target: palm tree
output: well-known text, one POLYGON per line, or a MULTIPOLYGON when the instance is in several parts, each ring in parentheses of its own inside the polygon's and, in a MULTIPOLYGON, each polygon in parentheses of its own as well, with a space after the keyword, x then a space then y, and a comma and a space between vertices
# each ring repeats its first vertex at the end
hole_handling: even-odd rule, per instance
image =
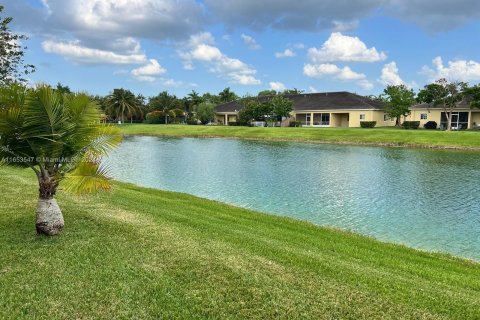
POLYGON ((41 86, 36 89, 28 89, 16 84, 3 89, 0 96, 0 153, 1 165, 31 168, 37 176, 39 187, 39 197, 36 209, 36 229, 38 233, 49 235, 59 234, 64 229, 64 221, 62 213, 54 197, 61 182, 64 186, 64 190, 79 193, 111 189, 107 169, 98 158, 115 147, 121 142, 121 136, 117 128, 100 124, 100 112, 96 104, 85 94, 77 94, 63 95, 47 86, 41 86))
POLYGON ((132 120, 133 116, 139 115, 141 111, 141 104, 139 99, 130 91, 123 89, 114 89, 112 94, 107 97, 105 102, 106 104, 106 112, 117 119, 120 119, 123 124, 124 121, 124 117, 128 117, 132 120))
POLYGON ((238 97, 232 90, 231 92, 229 86, 219 93, 219 95, 221 102, 228 102, 233 101, 238 99, 238 97))

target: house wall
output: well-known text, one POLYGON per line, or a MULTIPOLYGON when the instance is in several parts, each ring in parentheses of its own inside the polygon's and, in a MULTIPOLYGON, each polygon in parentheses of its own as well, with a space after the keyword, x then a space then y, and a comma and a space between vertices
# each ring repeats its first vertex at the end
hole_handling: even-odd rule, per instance
MULTIPOLYGON (((441 114, 444 110, 437 109, 433 110, 423 109, 415 109, 417 110, 412 110, 410 115, 405 118, 406 121, 420 121, 420 127, 423 127, 426 122, 431 121, 435 121, 439 126, 441 121, 441 114), (421 114, 427 114, 427 119, 421 119, 421 114)), ((472 128, 474 125, 474 121, 476 125, 480 125, 480 111, 465 109, 455 109, 454 112, 470 112, 469 119, 469 124, 468 128, 472 128)))
POLYGON ((472 110, 471 117, 471 123, 472 127, 480 127, 480 111, 477 112, 473 111, 472 110))
POLYGON ((405 121, 420 121, 420 128, 423 128, 424 124, 429 121, 434 121, 439 125, 440 125, 441 119, 441 114, 442 110, 438 110, 438 109, 434 110, 422 109, 415 109, 417 110, 412 110, 410 114, 406 118, 405 116, 405 121), (421 114, 427 114, 427 119, 421 119, 421 114))
POLYGON ((331 113, 330 122, 330 127, 348 127, 349 125, 349 113, 331 113))

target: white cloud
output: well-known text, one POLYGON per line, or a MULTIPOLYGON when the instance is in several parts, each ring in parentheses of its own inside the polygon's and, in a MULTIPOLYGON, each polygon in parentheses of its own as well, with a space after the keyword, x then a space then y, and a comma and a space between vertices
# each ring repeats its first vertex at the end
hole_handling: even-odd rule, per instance
POLYGON ((156 76, 160 75, 166 72, 166 69, 161 66, 158 62, 158 61, 154 59, 150 59, 148 64, 146 65, 132 70, 131 73, 137 80, 142 81, 152 82, 156 80, 156 76))
POLYGON ((318 63, 339 61, 354 62, 375 62, 385 60, 387 56, 384 52, 378 52, 375 47, 369 48, 357 37, 353 37, 342 35, 339 31, 331 34, 330 38, 324 43, 320 49, 314 48, 310 48, 308 51, 308 55, 311 61, 318 63))
POLYGON ((284 84, 280 82, 269 82, 270 90, 281 91, 287 90, 284 84))
POLYGON ((421 74, 427 76, 428 80, 432 82, 441 78, 445 78, 451 81, 473 81, 480 80, 480 63, 472 60, 460 60, 448 61, 448 67, 444 66, 442 58, 439 56, 432 60, 433 69, 427 66, 422 66, 421 74))
POLYGON ((261 47, 256 41, 253 37, 250 36, 245 34, 241 34, 241 37, 244 43, 249 49, 253 50, 257 50, 261 48, 261 47))
POLYGON ((42 41, 42 47, 45 52, 52 53, 60 55, 73 62, 83 64, 138 64, 145 63, 147 59, 144 54, 137 52, 133 52, 129 54, 119 54, 115 52, 85 47, 81 45, 79 41, 61 42, 50 40, 42 41))
POLYGON ((314 78, 322 78, 326 76, 330 77, 334 79, 347 82, 352 81, 363 88, 367 90, 371 90, 373 88, 373 84, 369 81, 367 79, 366 75, 362 73, 358 73, 353 71, 347 66, 340 68, 336 65, 327 63, 328 64, 305 64, 303 72, 306 76, 314 78))
POLYGON ((317 93, 318 91, 315 87, 311 86, 309 86, 309 92, 313 93, 317 93))
POLYGON ((191 51, 191 55, 192 59, 204 61, 209 61, 220 60, 223 56, 220 50, 216 47, 210 45, 204 44, 199 44, 195 49, 191 51))
POLYGON ((214 40, 210 33, 201 33, 203 34, 191 36, 188 42, 183 44, 183 46, 188 48, 188 51, 180 50, 178 53, 184 64, 184 69, 193 69, 194 63, 196 60, 202 62, 208 67, 210 72, 217 74, 231 82, 243 85, 257 85, 261 83, 261 81, 255 78, 256 70, 252 68, 240 60, 235 58, 231 58, 223 53, 219 48, 213 45, 214 40), (202 44, 202 40, 208 42, 202 44))
POLYGON ((379 81, 382 84, 386 86, 393 85, 393 86, 405 84, 404 82, 401 78, 398 73, 398 67, 396 66, 396 62, 390 62, 392 63, 385 64, 383 68, 382 67, 382 72, 379 81))
POLYGON ((103 40, 121 37, 139 37, 163 40, 185 38, 189 34, 198 30, 203 26, 205 21, 203 7, 194 0, 76 0, 72 1, 58 0, 43 1, 49 13, 46 17, 44 26, 47 30, 68 31, 84 42, 88 39, 98 41, 100 36, 103 40))
POLYGON ((296 55, 296 53, 292 50, 287 48, 282 52, 276 52, 275 55, 276 58, 280 58, 295 57, 296 55))

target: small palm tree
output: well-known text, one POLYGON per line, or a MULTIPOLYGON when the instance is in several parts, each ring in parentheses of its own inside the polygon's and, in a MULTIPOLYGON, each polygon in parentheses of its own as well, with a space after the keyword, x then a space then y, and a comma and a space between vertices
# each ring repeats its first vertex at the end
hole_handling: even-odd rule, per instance
POLYGON ((101 124, 101 114, 96 104, 85 94, 63 94, 47 86, 41 86, 36 89, 31 89, 15 84, 0 90, 0 165, 32 168, 37 177, 39 186, 39 197, 36 210, 36 228, 38 233, 53 235, 60 233, 64 227, 63 215, 54 197, 61 182, 65 190, 77 193, 107 190, 111 187, 107 169, 101 164, 99 157, 116 147, 121 141, 121 135, 116 128, 101 124))
POLYGON ((132 117, 143 113, 141 109, 141 105, 140 101, 131 91, 123 89, 114 89, 113 93, 107 96, 105 103, 106 103, 106 112, 117 119, 120 119, 123 124, 125 118, 132 117))

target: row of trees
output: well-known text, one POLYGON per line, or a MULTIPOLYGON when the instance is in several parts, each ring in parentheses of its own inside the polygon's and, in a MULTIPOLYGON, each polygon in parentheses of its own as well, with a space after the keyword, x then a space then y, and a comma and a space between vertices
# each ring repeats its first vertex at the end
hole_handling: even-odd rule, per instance
MULTIPOLYGON (((97 101, 107 118, 124 122, 128 121, 133 122, 134 120, 153 119, 159 123, 168 123, 182 116, 184 121, 199 121, 205 124, 214 120, 215 114, 214 110, 216 105, 240 99, 240 97, 228 87, 216 94, 206 93, 202 95, 193 90, 185 97, 179 98, 164 91, 155 96, 147 98, 141 95, 136 95, 129 90, 125 89, 114 89, 112 93, 104 97, 98 96, 92 97, 97 101), (161 121, 157 120, 161 117, 161 121)), ((291 89, 280 92, 272 90, 266 90, 259 92, 257 97, 270 96, 282 96, 286 94, 298 94, 303 91, 296 89, 291 89)), ((254 97, 248 97, 242 100, 243 104, 261 103, 254 97)), ((286 116, 284 111, 276 110, 274 113, 265 111, 259 112, 273 118, 273 114, 281 114, 281 116, 286 116)), ((71 93, 70 88, 59 83, 56 89, 66 93, 71 93)), ((253 114, 252 119, 261 117, 256 115, 257 110, 253 114)), ((277 105, 281 99, 276 99, 273 105, 277 105)))
POLYGON ((451 130, 452 113, 461 103, 468 104, 472 107, 480 108, 480 85, 469 86, 467 82, 455 81, 451 82, 443 78, 425 86, 417 94, 410 88, 404 85, 387 86, 384 91, 377 99, 385 102, 386 110, 387 115, 392 118, 396 118, 396 125, 400 126, 401 118, 409 115, 411 107, 418 103, 426 103, 432 106, 441 107, 446 115, 447 121, 447 130, 451 130))
MULTIPOLYGON (((233 101, 240 97, 228 88, 226 88, 217 94, 206 93, 202 95, 193 90, 185 98, 180 98, 165 91, 159 93, 158 95, 147 98, 142 95, 136 95, 129 90, 121 88, 115 89, 107 96, 97 96, 93 97, 100 106, 107 118, 124 122, 127 121, 142 120, 149 117, 161 117, 163 122, 167 123, 177 118, 182 116, 186 119, 205 121, 213 120, 214 108, 217 104, 233 101)), ((68 86, 64 86, 59 83, 57 89, 67 93, 71 92, 68 86)))

